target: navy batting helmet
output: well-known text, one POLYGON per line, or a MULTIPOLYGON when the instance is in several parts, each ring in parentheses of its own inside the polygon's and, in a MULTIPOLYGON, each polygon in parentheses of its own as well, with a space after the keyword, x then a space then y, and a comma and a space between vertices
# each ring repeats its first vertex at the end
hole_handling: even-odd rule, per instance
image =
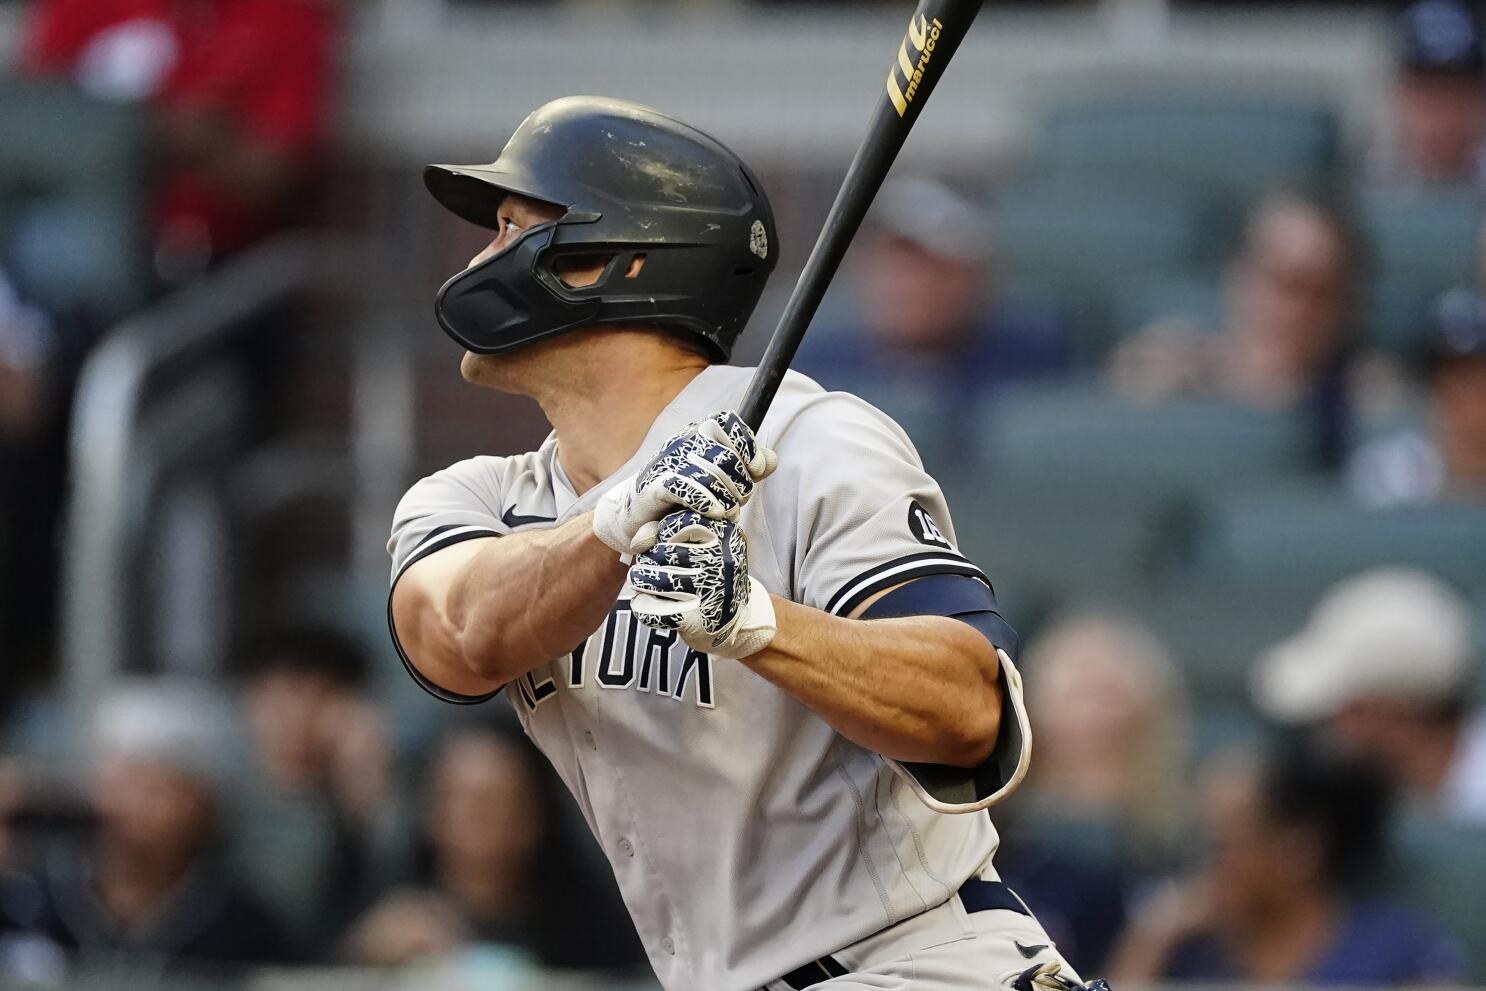
POLYGON ((596 97, 568 97, 544 105, 526 118, 493 164, 482 166, 433 165, 424 170, 426 186, 448 210, 475 224, 497 230, 499 203, 510 192, 566 208, 559 220, 530 227, 497 255, 448 281, 439 294, 436 310, 440 325, 460 344, 474 353, 500 354, 578 327, 607 324, 636 324, 668 328, 696 336, 714 360, 726 360, 774 268, 776 239, 772 209, 755 175, 737 156, 710 135, 663 114, 626 101, 596 97), (554 263, 573 255, 608 258, 597 283, 579 288, 564 283, 554 263), (630 277, 633 258, 642 255, 644 264, 630 277))

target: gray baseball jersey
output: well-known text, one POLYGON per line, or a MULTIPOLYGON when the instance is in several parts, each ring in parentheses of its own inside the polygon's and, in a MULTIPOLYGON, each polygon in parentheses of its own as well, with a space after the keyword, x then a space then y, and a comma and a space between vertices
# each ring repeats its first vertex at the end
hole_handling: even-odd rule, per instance
MULTIPOLYGON (((746 991, 946 901, 968 877, 985 874, 998 837, 987 815, 977 813, 1008 793, 1025 771, 1030 742, 1016 669, 1003 657, 1004 727, 992 759, 978 772, 897 764, 848 741, 810 710, 740 663, 691 650, 671 632, 643 628, 629 609, 626 588, 604 623, 580 648, 520 678, 504 690, 527 732, 569 786, 612 866, 655 971, 667 991, 746 991)), ((775 595, 844 616, 877 592, 929 575, 985 576, 956 551, 953 527, 941 492, 899 426, 869 404, 792 373, 786 378, 759 437, 781 460, 742 512, 752 573, 775 595)), ((607 487, 635 473, 664 441, 689 423, 740 402, 752 370, 721 366, 704 371, 660 414, 629 464, 580 497, 562 474, 553 437, 528 455, 471 458, 418 482, 398 506, 392 535, 393 581, 418 559, 461 540, 553 527, 591 509, 607 487)), ((432 686, 408 668, 426 689, 451 702, 473 702, 432 686)))

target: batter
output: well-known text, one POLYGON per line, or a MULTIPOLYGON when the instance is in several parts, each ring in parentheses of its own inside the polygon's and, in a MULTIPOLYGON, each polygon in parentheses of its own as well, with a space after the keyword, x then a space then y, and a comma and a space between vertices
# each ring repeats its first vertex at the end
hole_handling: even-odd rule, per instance
POLYGON ((1074 989, 1080 979, 991 865, 998 838, 986 810, 1013 790, 1026 772, 1031 740, 1014 660, 1017 636, 998 613, 989 579, 958 552, 948 506, 902 429, 868 403, 789 374, 757 438, 734 413, 752 371, 724 364, 775 263, 775 220, 756 176, 716 139, 660 113, 621 101, 577 96, 533 112, 491 166, 430 166, 425 180, 445 208, 496 233, 489 247, 439 293, 438 321, 466 351, 461 370, 469 382, 539 401, 555 431, 537 451, 512 457, 474 457, 419 481, 399 504, 392 532, 391 632, 411 676, 440 699, 472 705, 503 693, 570 789, 609 860, 654 969, 666 991, 1074 989))

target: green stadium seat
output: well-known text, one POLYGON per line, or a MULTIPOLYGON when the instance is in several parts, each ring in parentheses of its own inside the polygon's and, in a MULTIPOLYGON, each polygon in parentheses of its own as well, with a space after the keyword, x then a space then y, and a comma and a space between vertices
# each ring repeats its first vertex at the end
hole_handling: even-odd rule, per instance
POLYGON ((1374 344, 1408 356, 1417 349, 1422 333, 1428 330, 1429 306, 1447 289, 1475 284, 1480 233, 1483 219, 1483 198, 1472 188, 1446 188, 1442 189, 1375 190, 1362 197, 1358 207, 1359 226, 1366 239, 1372 268, 1371 289, 1365 333, 1374 344))
POLYGON ((1407 565, 1427 569, 1467 590, 1479 590, 1486 582, 1486 505, 1446 505, 1372 510, 1355 506, 1343 492, 1330 488, 1281 488, 1238 492, 1209 500, 1197 510, 1198 532, 1193 549, 1193 564, 1200 572, 1233 581, 1288 589, 1301 596, 1318 594, 1335 581, 1368 568, 1383 565, 1407 565))
POLYGON ((1302 627, 1313 604, 1309 597, 1293 595, 1288 589, 1210 575, 1192 577, 1178 576, 1157 586, 1113 590, 1111 600, 1143 621, 1165 642, 1182 668, 1194 703, 1203 711, 1226 713, 1227 724, 1237 723, 1233 714, 1249 708, 1249 673, 1255 659, 1265 650, 1302 627))
POLYGON ((1112 395, 1095 383, 1030 385, 1008 390, 987 409, 985 454, 997 474, 1064 488, 1080 488, 1101 496, 1126 489, 1160 498, 1203 491, 1226 482, 1263 473, 1290 474, 1305 468, 1312 447, 1303 418, 1242 408, 1220 401, 1194 399, 1145 404, 1112 395))
POLYGON ((1028 594, 1061 600, 1081 592, 1142 583, 1154 577, 1185 538, 1184 506, 1204 493, 1244 478, 1291 475, 1305 470, 1310 447, 1306 431, 1291 417, 1257 413, 1214 402, 1173 402, 1150 407, 1109 396, 1097 383, 1032 385, 1009 389, 987 405, 982 420, 982 454, 986 467, 966 482, 955 506, 963 546, 973 547, 981 564, 1028 594))
POLYGON ((1044 116, 1041 157, 1053 170, 1082 174, 1116 171, 1170 175, 1243 195, 1252 195, 1280 185, 1307 185, 1325 180, 1338 165, 1341 145, 1339 118, 1329 103, 1242 93, 1169 91, 1101 94, 1051 108, 1044 116))
POLYGON ((107 317, 117 316, 146 301, 151 287, 148 205, 150 131, 139 107, 90 100, 65 85, 0 79, 0 194, 1 226, 9 237, 17 235, 27 211, 36 211, 42 233, 33 238, 32 274, 27 287, 37 302, 62 310, 80 306, 107 317))
POLYGON ((1185 267, 1202 256, 1204 224, 1216 207, 1210 198, 1196 192, 1159 183, 1110 177, 1103 181, 1060 181, 1037 177, 1009 183, 997 190, 993 217, 994 244, 1011 265, 1032 264, 1108 278, 1135 271, 1160 271, 1185 267))
POLYGON ((1167 276, 1203 269, 1211 260, 1213 223, 1224 214, 1223 204, 1204 193, 1170 184, 1109 177, 1059 181, 1040 176, 1008 183, 998 189, 992 223, 993 242, 1010 281, 1023 290, 1036 290, 1062 307, 1082 336, 1086 349, 1095 358, 1107 347, 1109 301, 1132 283, 1153 275, 1167 276))
POLYGON ((1114 323, 1116 336, 1125 338, 1159 321, 1177 320, 1198 330, 1215 330, 1222 324, 1223 292, 1220 278, 1200 278, 1189 275, 1156 276, 1134 281, 1119 291, 1114 302, 1114 323))

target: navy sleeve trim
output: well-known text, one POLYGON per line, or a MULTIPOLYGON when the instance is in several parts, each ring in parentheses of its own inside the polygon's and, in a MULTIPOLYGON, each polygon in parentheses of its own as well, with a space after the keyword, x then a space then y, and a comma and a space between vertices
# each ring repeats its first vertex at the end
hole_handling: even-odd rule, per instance
POLYGON ((943 550, 918 553, 899 558, 868 570, 845 584, 828 602, 825 611, 838 616, 848 615, 864 601, 880 591, 899 584, 934 575, 959 575, 979 580, 989 589, 992 584, 981 570, 953 551, 943 550))
POLYGON ((876 619, 909 616, 934 615, 957 619, 975 628, 995 646, 1005 650, 1015 659, 1019 656, 1019 636, 1001 615, 993 591, 983 581, 960 575, 936 575, 914 581, 883 595, 862 614, 862 619, 876 619))
POLYGON ((500 689, 480 696, 468 696, 452 692, 437 686, 416 669, 404 650, 396 630, 392 606, 392 595, 400 578, 413 564, 437 551, 469 539, 500 536, 495 531, 479 526, 446 526, 435 529, 399 569, 388 595, 387 619, 390 636, 401 663, 417 685, 430 695, 444 702, 461 705, 474 705, 488 701, 500 693, 500 689))
POLYGON ((415 548, 397 572, 397 579, 413 564, 436 551, 465 540, 483 537, 499 537, 499 533, 489 527, 474 524, 464 525, 455 525, 440 526, 429 532, 415 548))

